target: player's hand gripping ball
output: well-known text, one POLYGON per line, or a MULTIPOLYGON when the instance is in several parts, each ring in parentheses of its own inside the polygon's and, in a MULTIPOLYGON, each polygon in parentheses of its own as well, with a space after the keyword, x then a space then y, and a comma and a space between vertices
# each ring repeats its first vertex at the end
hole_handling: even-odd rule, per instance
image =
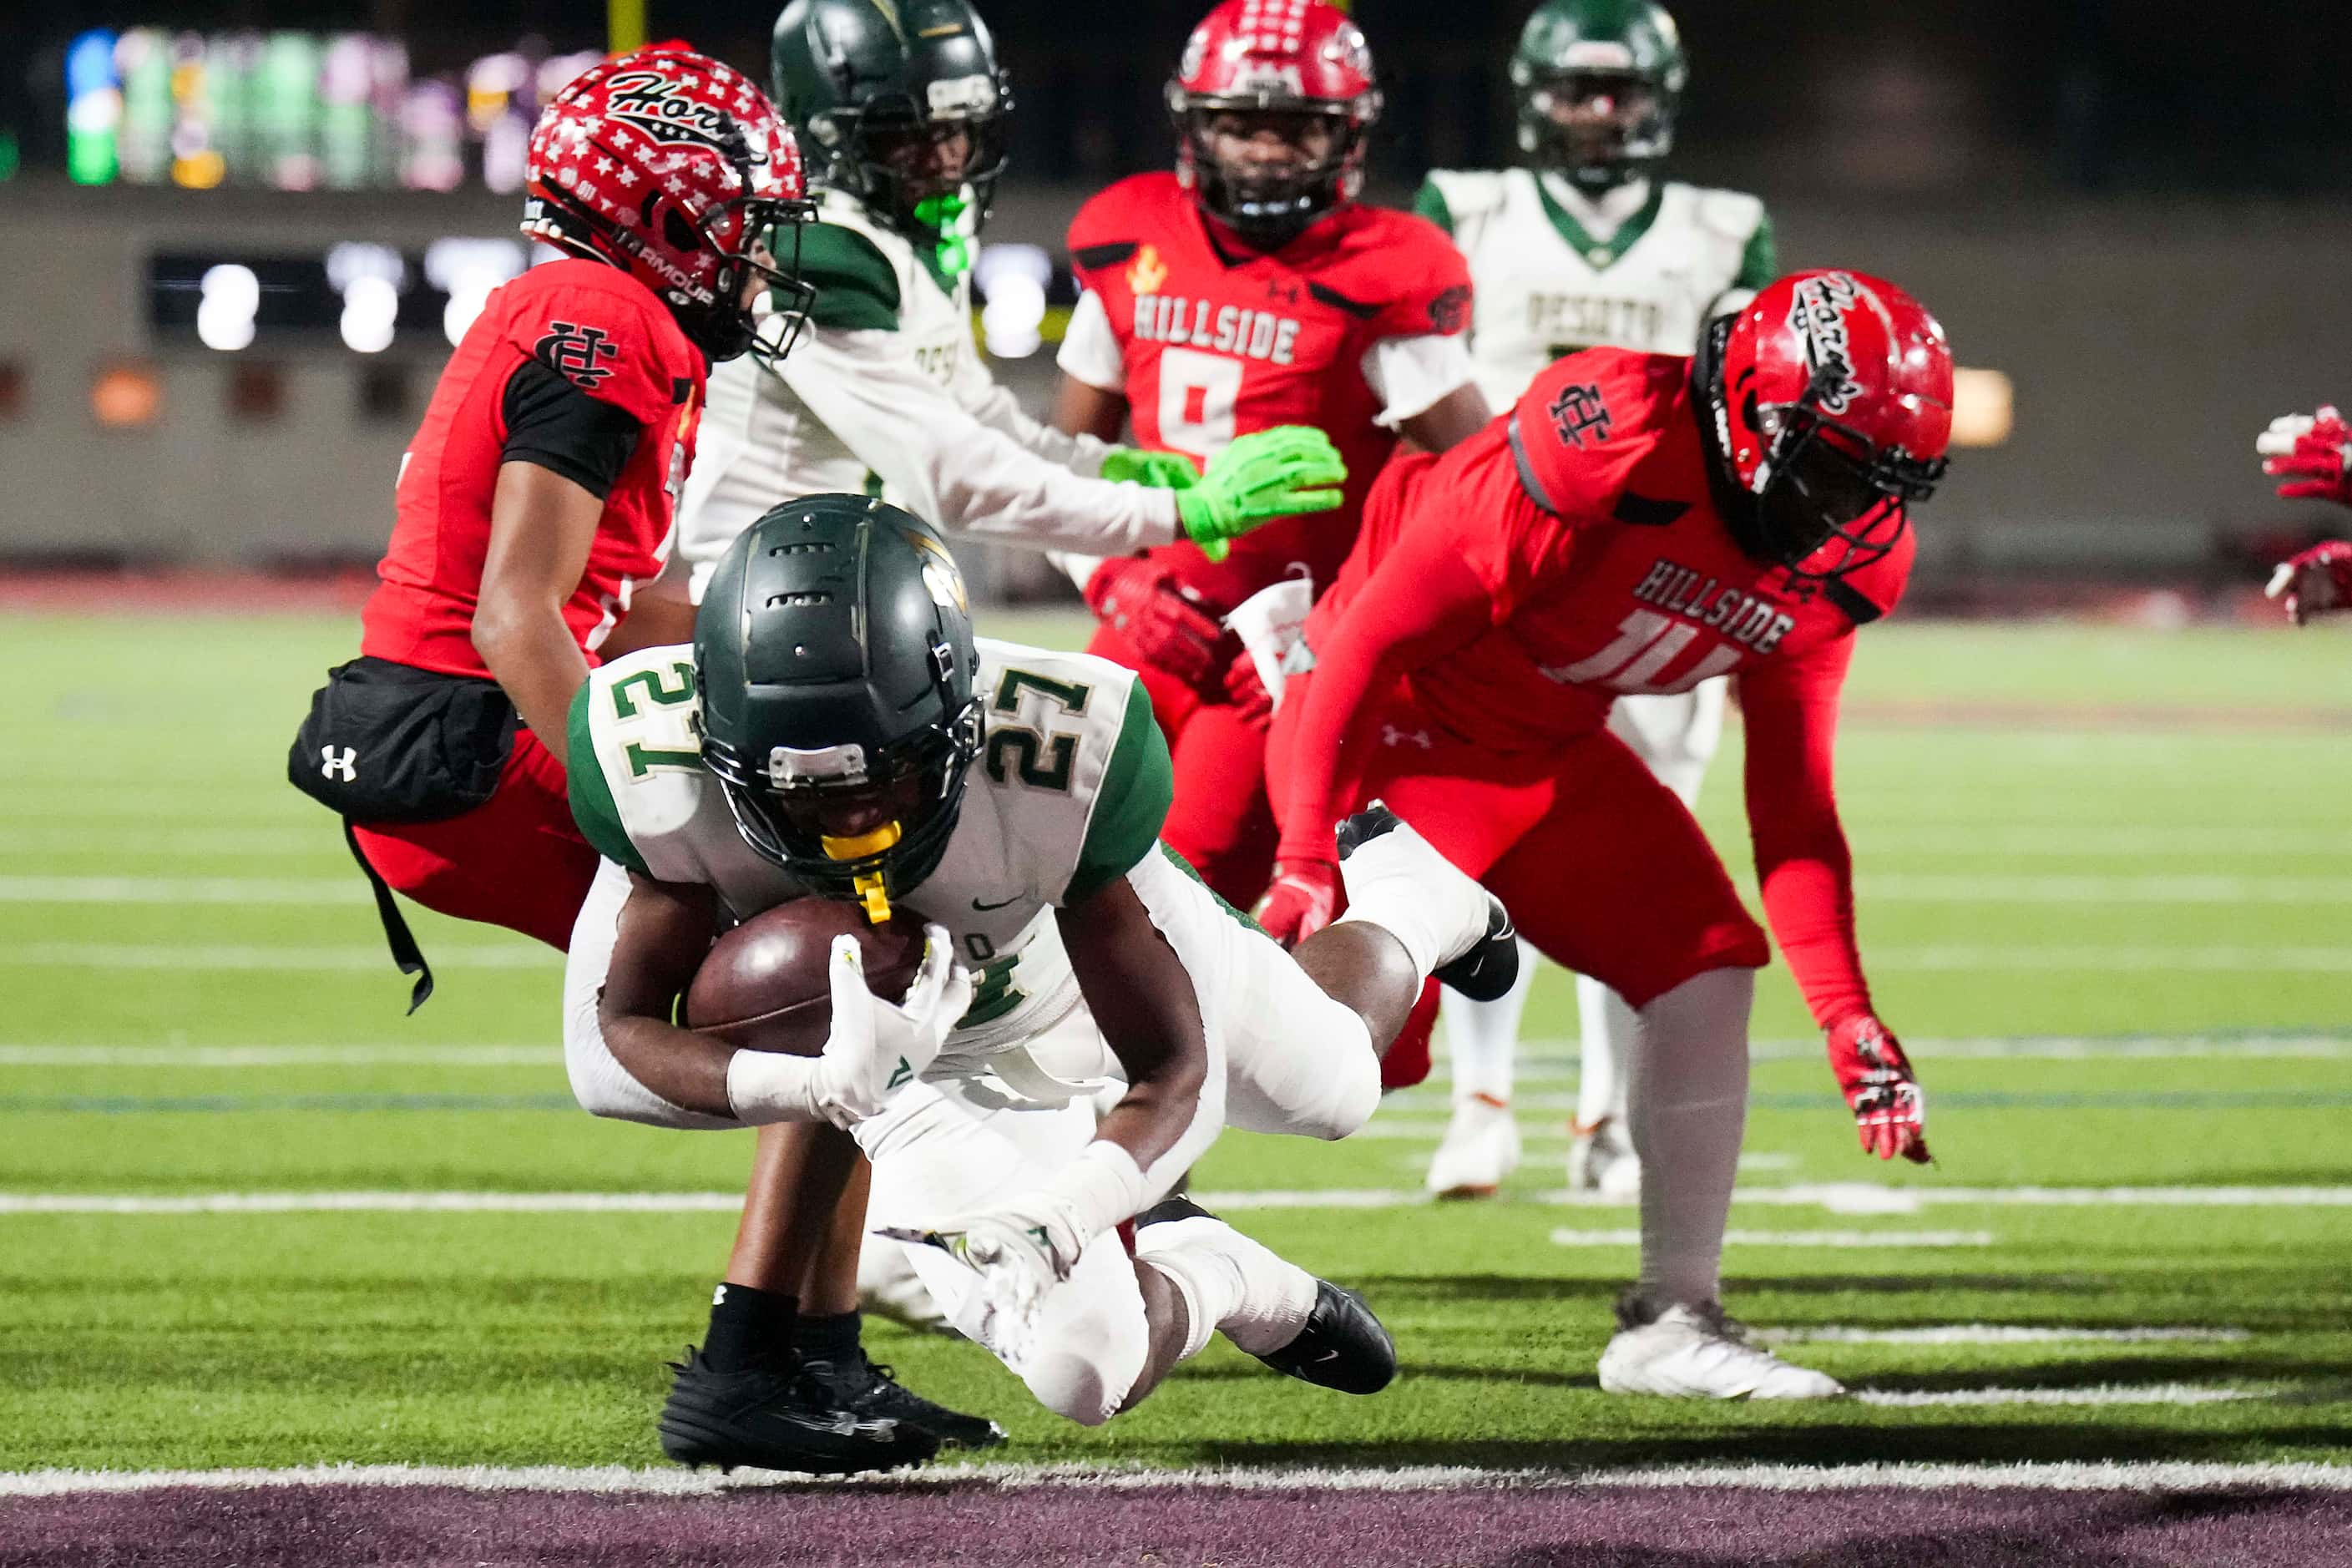
POLYGON ((1900 1157, 1916 1163, 1928 1163, 1931 1158, 1924 1139, 1924 1094, 1897 1040, 1874 1016, 1863 1013, 1842 1021, 1828 1031, 1828 1047, 1832 1068, 1855 1121, 1862 1149, 1884 1161, 1900 1157))
POLYGON ((926 1071, 971 1000, 971 977, 952 963, 952 942, 942 926, 912 927, 894 921, 870 926, 856 905, 814 897, 778 906, 743 922, 716 942, 689 986, 685 1008, 688 1026, 744 1048, 822 1057, 820 1100, 845 1127, 877 1113, 892 1091, 926 1071))

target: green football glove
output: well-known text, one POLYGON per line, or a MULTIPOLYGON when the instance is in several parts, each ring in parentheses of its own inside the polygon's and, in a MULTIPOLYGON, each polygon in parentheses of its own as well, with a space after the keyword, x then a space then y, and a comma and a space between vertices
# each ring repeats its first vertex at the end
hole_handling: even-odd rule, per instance
POLYGON ((1200 478, 1191 459, 1175 452, 1150 451, 1127 447, 1112 447, 1103 455, 1098 477, 1113 482, 1133 482, 1146 487, 1179 490, 1192 488, 1200 478))
POLYGON ((1337 509, 1343 503, 1339 488, 1347 478, 1345 464, 1322 430, 1286 425, 1239 437, 1212 460, 1200 480, 1176 496, 1184 531, 1213 562, 1224 559, 1230 541, 1277 518, 1337 509))

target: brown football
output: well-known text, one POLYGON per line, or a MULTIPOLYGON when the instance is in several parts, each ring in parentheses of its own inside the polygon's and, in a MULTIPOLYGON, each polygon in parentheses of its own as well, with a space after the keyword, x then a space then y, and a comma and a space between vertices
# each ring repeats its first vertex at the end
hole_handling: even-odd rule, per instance
POLYGON ((714 944, 692 981, 686 1001, 686 1024, 696 1032, 716 1036, 739 1047, 814 1056, 822 1051, 830 1029, 829 953, 835 936, 853 932, 861 940, 867 985, 874 994, 896 1001, 903 997, 920 966, 924 938, 920 924, 913 920, 870 925, 856 904, 825 899, 805 898, 772 908, 734 927, 714 944))

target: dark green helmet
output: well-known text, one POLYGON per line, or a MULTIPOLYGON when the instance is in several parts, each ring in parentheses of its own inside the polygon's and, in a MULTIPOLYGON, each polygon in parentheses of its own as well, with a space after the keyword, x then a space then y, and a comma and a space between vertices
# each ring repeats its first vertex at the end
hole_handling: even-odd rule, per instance
POLYGON ((1663 6, 1647 0, 1544 0, 1528 20, 1511 61, 1519 149, 1525 162, 1537 168, 1560 170, 1582 188, 1601 191, 1643 175, 1669 153, 1687 66, 1675 21, 1663 6))
POLYGON ((949 234, 976 232, 1003 170, 1012 96, 986 24, 966 0, 793 0, 776 19, 772 40, 772 89, 818 184, 856 195, 877 216, 899 227, 949 234))
POLYGON ((695 646, 701 695, 702 759, 719 782, 740 834, 753 850, 824 895, 857 899, 878 921, 890 900, 916 886, 938 866, 957 821, 968 772, 982 741, 982 706, 972 691, 977 660, 963 579, 937 532, 908 512, 866 497, 828 493, 780 504, 736 539, 717 566, 697 615, 695 646))

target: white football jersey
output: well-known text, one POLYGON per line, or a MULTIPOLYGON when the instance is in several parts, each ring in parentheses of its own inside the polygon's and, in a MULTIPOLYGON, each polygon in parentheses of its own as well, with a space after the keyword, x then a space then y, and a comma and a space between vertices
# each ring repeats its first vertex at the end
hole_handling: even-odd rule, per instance
MULTIPOLYGON (((1136 675, 1104 659, 981 639, 974 689, 987 701, 985 749, 971 769, 957 823, 937 869, 896 902, 901 914, 945 926, 975 980, 975 1000, 950 1037, 933 1074, 951 1077, 977 1070, 986 1058, 1034 1039, 1075 1011, 1082 1001, 1052 910, 1084 900, 1153 853, 1173 790, 1169 753, 1136 675)), ((597 668, 573 703, 570 718, 571 800, 581 828, 604 857, 662 881, 711 885, 735 921, 808 893, 808 889, 743 841, 717 782, 698 760, 698 695, 690 646, 648 648, 597 668)))
POLYGON ((1481 389, 1493 408, 1508 408, 1544 367, 1567 353, 1599 345, 1678 355, 1693 353, 1707 320, 1736 308, 1776 274, 1771 229, 1763 204, 1754 195, 1671 182, 1651 183, 1639 208, 1603 241, 1589 234, 1574 214, 1580 197, 1563 176, 1516 168, 1499 171, 1433 171, 1416 199, 1415 209, 1449 230, 1469 264, 1475 288, 1470 346, 1481 389))

